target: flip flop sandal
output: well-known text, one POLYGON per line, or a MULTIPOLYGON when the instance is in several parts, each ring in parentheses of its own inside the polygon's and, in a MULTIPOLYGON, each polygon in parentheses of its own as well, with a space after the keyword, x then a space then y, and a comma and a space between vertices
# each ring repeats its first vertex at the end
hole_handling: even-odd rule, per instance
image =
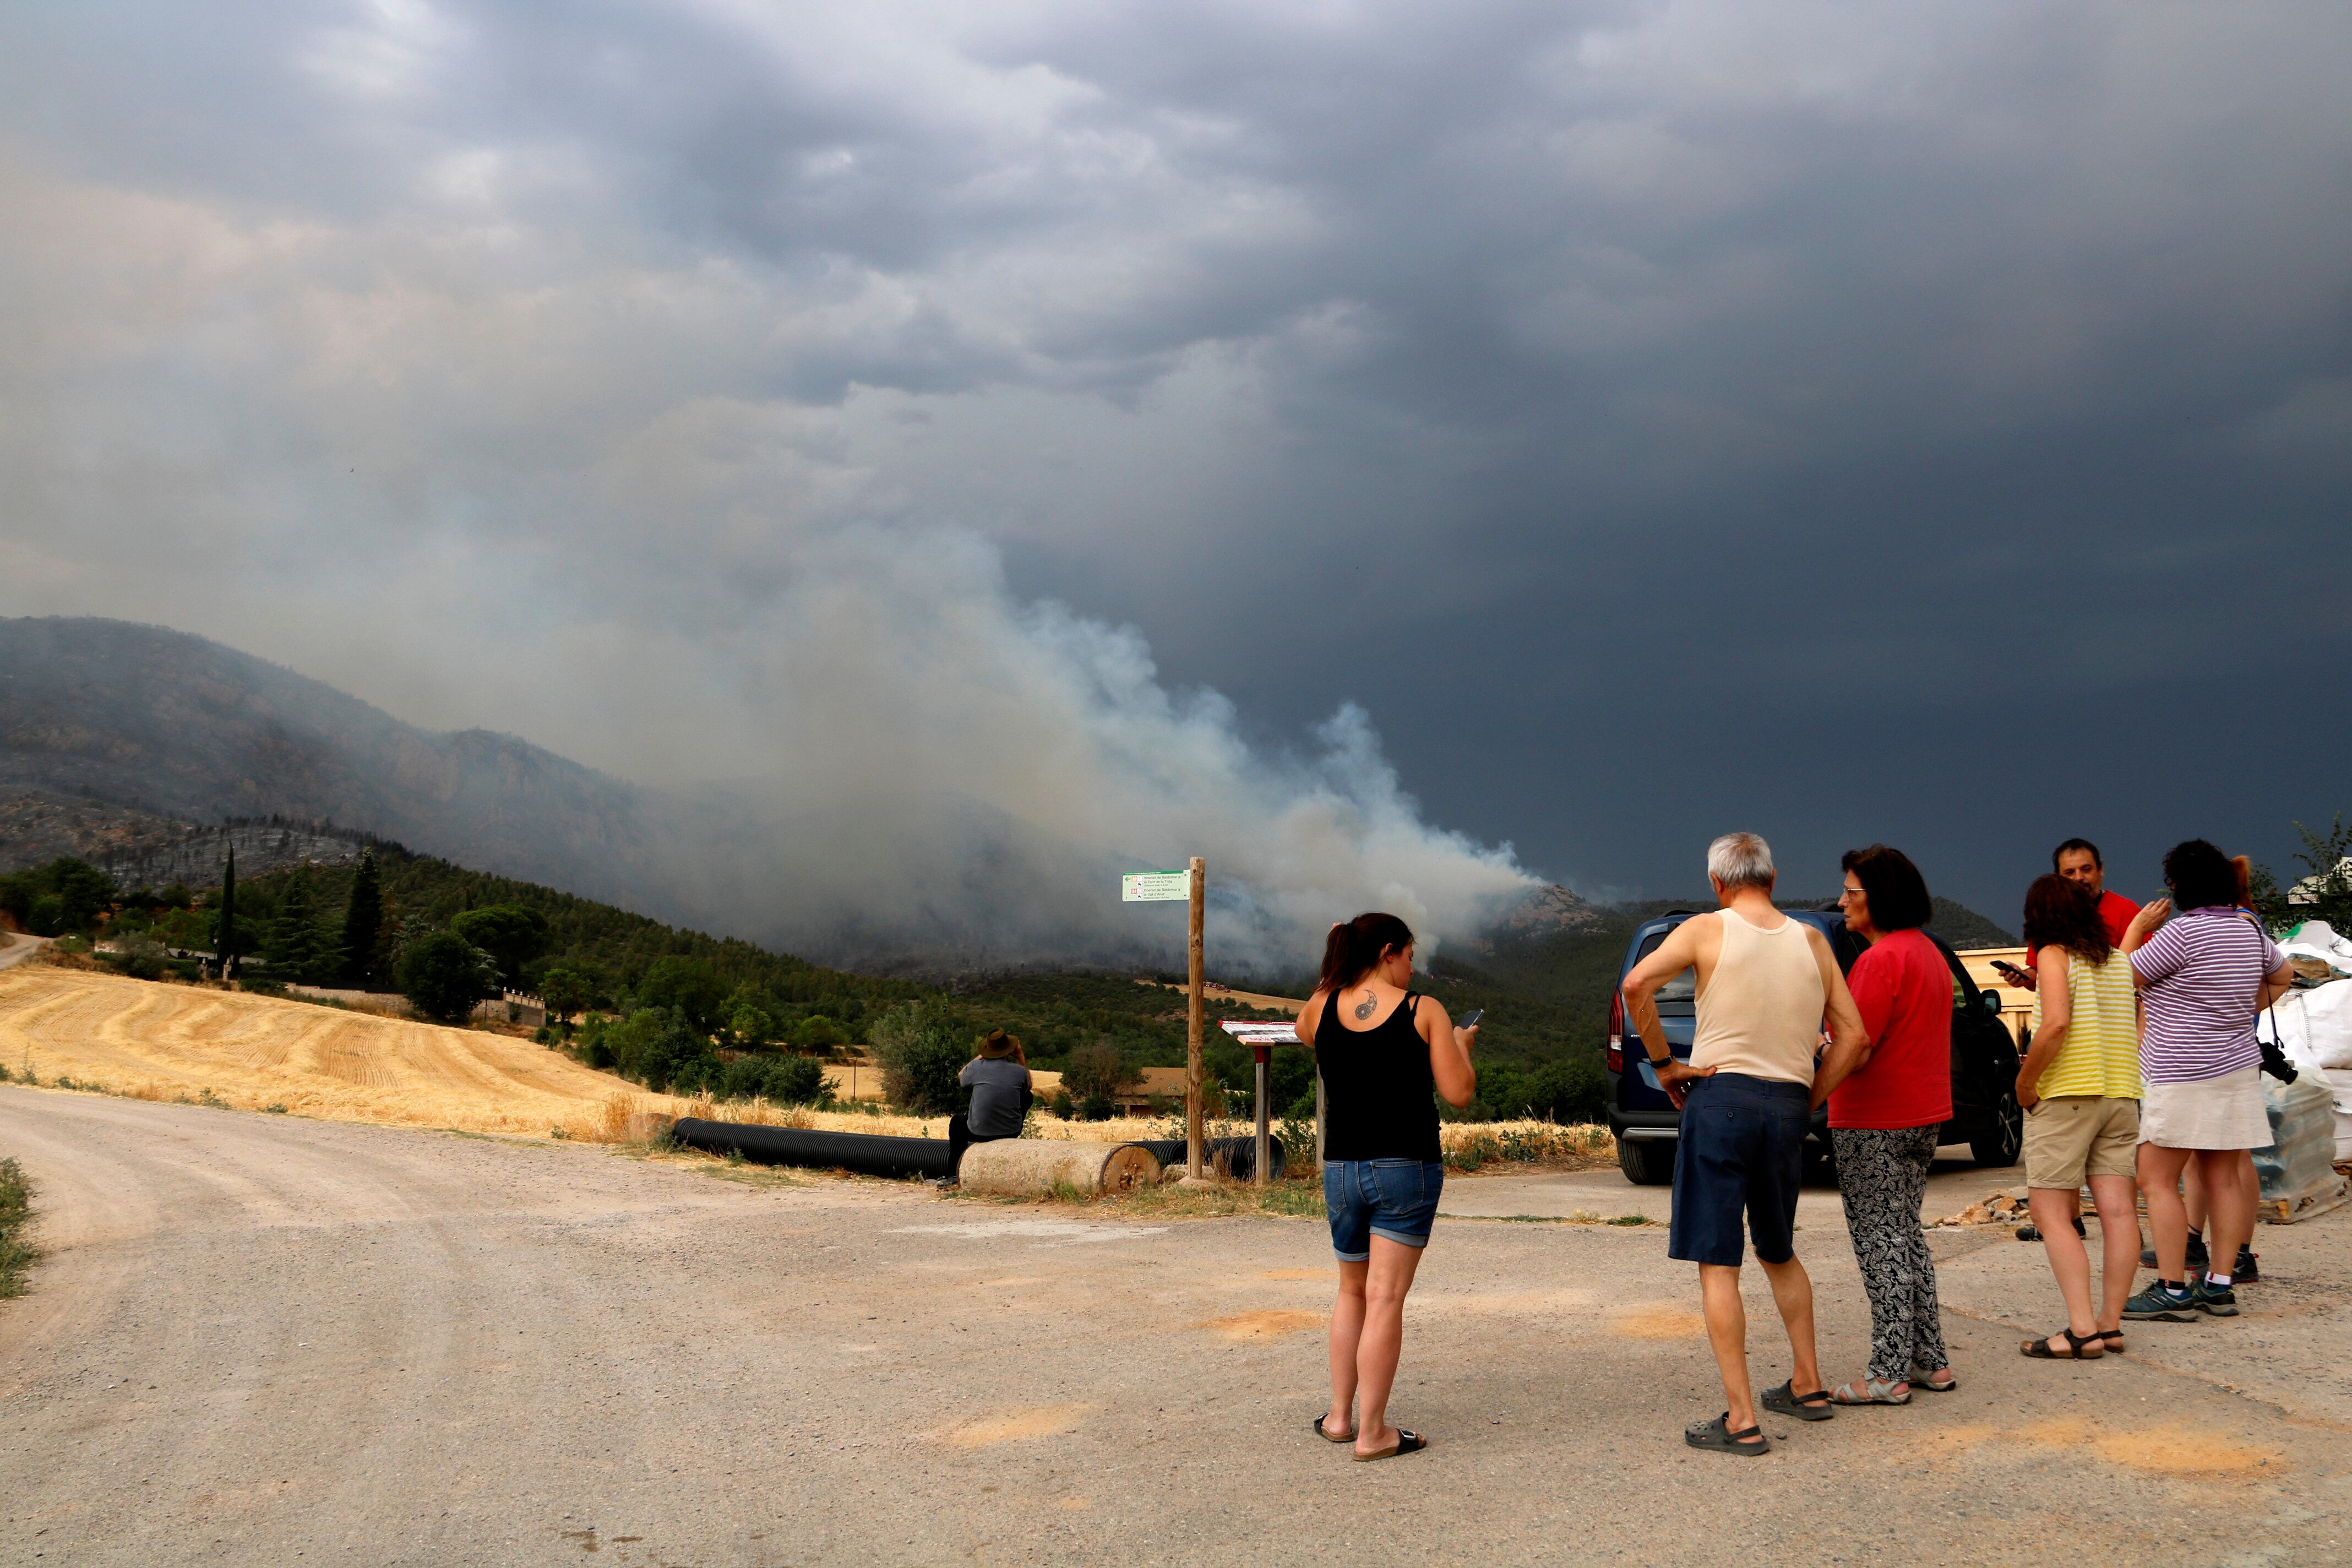
POLYGON ((2096 1331, 2087 1336, 2078 1336, 2068 1327, 2058 1331, 2058 1335, 2025 1342, 2021 1345, 2021 1353, 2031 1359, 2078 1360, 2083 1361, 2100 1358, 2104 1353, 2104 1336, 2096 1331), (2061 1352, 2050 1349, 2048 1339, 2063 1335, 2069 1346, 2068 1352, 2061 1352))
POLYGON ((1923 1391, 1941 1394, 1955 1391, 1958 1386, 1957 1376, 1952 1377, 1940 1384, 1932 1381, 1925 1373, 1916 1373, 1908 1380, 1914 1392, 1923 1391))
POLYGON ((1769 1451, 1769 1444, 1760 1432, 1760 1424, 1735 1432, 1727 1428, 1727 1412, 1710 1421, 1685 1427, 1685 1441, 1688 1446, 1706 1450, 1748 1457, 1759 1456, 1769 1451))
POLYGON ((1319 1415, 1314 1419, 1313 1429, 1317 1435, 1332 1443, 1353 1443, 1355 1436, 1352 1432, 1342 1435, 1336 1435, 1325 1429, 1324 1423, 1327 1417, 1319 1415))
POLYGON ((1831 1395, 1823 1389, 1800 1396, 1792 1394, 1792 1379, 1763 1393, 1759 1401, 1765 1407, 1802 1421, 1818 1422, 1832 1419, 1835 1412, 1829 1407, 1831 1395))
POLYGON ((1399 1428, 1400 1440, 1397 1444, 1372 1453, 1356 1453, 1352 1458, 1358 1462, 1371 1462, 1421 1451, 1428 1446, 1427 1441, 1422 1435, 1399 1428))
POLYGON ((1845 1406, 1874 1405, 1900 1405, 1908 1404, 1911 1395, 1908 1391, 1899 1397, 1892 1395, 1893 1384, 1874 1379, 1864 1379, 1862 1394, 1856 1394, 1853 1383, 1843 1384, 1830 1393, 1832 1405, 1845 1406))

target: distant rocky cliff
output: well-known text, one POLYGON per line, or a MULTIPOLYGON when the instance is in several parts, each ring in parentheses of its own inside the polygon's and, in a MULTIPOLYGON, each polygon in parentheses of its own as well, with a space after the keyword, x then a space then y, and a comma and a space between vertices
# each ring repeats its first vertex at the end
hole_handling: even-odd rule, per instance
MULTIPOLYGON (((156 627, 91 618, 0 619, 0 798, 31 796, 61 808, 48 828, 63 826, 75 801, 97 801, 142 817, 215 826, 229 817, 341 822, 473 868, 539 880, 654 914, 677 913, 677 857, 667 853, 660 811, 642 791, 513 737, 478 731, 438 734, 418 729, 323 684, 199 637, 156 627)), ((153 847, 154 833, 136 833, 125 816, 123 850, 153 847)))

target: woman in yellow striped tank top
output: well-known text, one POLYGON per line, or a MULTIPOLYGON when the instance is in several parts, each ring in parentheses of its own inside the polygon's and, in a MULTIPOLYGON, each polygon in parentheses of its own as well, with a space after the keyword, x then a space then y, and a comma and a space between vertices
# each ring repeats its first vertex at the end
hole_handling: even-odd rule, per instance
POLYGON ((2022 1344, 2023 1354, 2035 1359, 2093 1359, 2123 1346, 2121 1315, 2131 1290, 2139 1248, 2135 1170, 2141 1096, 2137 1004, 2129 961, 2114 949, 2094 899, 2081 886, 2056 876, 2042 876, 2029 889, 2024 913, 2025 941, 2038 947, 2032 1042, 2017 1078, 2017 1097, 2026 1114, 2024 1142, 2030 1206, 2069 1313, 2067 1328, 2022 1344), (2087 1254, 2074 1227, 2079 1191, 2087 1179, 2100 1219, 2103 1247, 2102 1298, 2093 1302, 2087 1254))

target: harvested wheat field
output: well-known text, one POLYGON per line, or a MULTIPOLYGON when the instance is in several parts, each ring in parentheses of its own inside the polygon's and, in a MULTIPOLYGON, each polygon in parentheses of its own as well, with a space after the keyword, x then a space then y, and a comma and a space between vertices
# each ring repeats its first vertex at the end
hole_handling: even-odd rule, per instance
POLYGON ((82 970, 28 963, 0 975, 0 1061, 13 1073, 26 1066, 45 1083, 61 1077, 150 1100, 213 1098, 247 1110, 282 1107, 289 1112, 328 1119, 549 1136, 559 1126, 570 1136, 601 1140, 635 1134, 652 1113, 678 1111, 687 1102, 641 1094, 619 1080, 526 1040, 239 993, 141 981, 82 970))

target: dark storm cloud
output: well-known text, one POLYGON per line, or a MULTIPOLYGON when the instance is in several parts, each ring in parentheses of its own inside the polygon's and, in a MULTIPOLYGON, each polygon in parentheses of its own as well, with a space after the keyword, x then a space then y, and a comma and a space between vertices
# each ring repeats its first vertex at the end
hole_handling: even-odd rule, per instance
POLYGON ((975 639, 1034 637, 1018 601, 1045 592, 1143 629, 1179 684, 1213 683, 1265 741, 1360 700, 1431 811, 1561 876, 1678 891, 1706 835, 1738 821, 1822 857, 1882 831, 1918 847, 1939 887, 2002 910, 2047 839, 2086 829, 2147 850, 2192 829, 2279 853, 2284 818, 2330 812, 2347 742, 2294 732, 2293 768, 2212 764, 2273 748, 2281 657, 2344 662, 2352 278, 2352 22, 2330 6, 1927 5, 1867 17, 1841 5, 567 6, 381 3, 320 7, 23 7, 0 26, 14 204, 63 237, 14 247, 19 361, 0 387, 18 422, 10 606, 141 614, 221 635, 439 720, 492 722, 640 774, 775 773, 761 743, 690 761, 683 737, 768 727, 808 706, 745 628, 823 592, 818 562, 878 616, 935 615, 949 587, 883 584, 843 527, 974 530, 1009 551, 1018 575, 975 639), (341 606, 457 572, 470 586, 434 616, 429 653, 389 628, 357 651, 341 606), (310 607, 267 615, 254 571, 310 607), (2065 732, 2098 738, 2088 763, 2050 748, 2065 732))

